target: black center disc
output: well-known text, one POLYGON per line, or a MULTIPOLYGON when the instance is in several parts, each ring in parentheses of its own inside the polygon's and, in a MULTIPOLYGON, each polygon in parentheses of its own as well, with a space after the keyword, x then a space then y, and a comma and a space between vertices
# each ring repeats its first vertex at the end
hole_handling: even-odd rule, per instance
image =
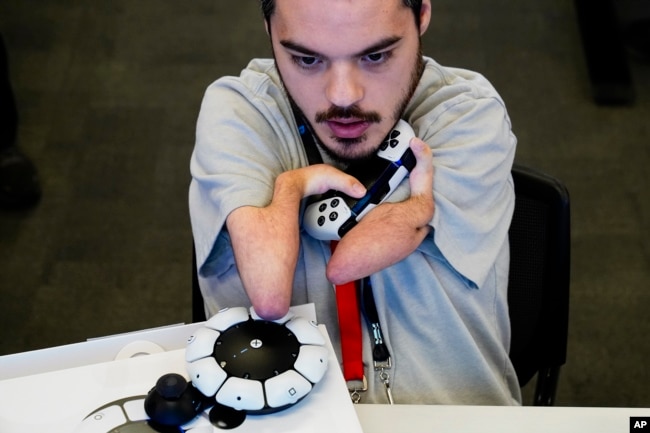
POLYGON ((299 352, 300 344, 294 334, 284 326, 270 321, 256 320, 250 320, 234 325, 221 333, 215 344, 213 355, 217 362, 225 372, 232 376, 246 379, 263 381, 293 368, 295 362, 299 352))

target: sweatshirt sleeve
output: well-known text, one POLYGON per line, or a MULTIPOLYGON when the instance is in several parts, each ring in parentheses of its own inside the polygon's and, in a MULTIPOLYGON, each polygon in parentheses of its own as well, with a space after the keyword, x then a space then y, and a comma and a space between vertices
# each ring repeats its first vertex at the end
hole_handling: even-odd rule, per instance
POLYGON ((455 69, 453 76, 448 72, 442 74, 445 84, 431 94, 421 103, 434 108, 414 111, 411 121, 419 136, 431 146, 433 152, 435 213, 431 224, 434 230, 434 240, 447 261, 462 275, 467 279, 470 287, 480 288, 484 283, 504 243, 508 241, 508 232, 514 208, 514 189, 511 174, 516 142, 503 101, 489 83, 481 75, 455 69))
POLYGON ((306 156, 295 143, 299 138, 291 125, 292 116, 288 106, 279 104, 284 99, 280 89, 258 74, 254 77, 223 78, 212 84, 206 91, 197 121, 195 146, 190 161, 191 180, 189 191, 189 204, 190 218, 200 274, 205 275, 209 274, 219 255, 216 238, 225 227, 226 218, 234 210, 243 206, 265 207, 272 200, 275 179, 280 173, 306 164, 306 156))

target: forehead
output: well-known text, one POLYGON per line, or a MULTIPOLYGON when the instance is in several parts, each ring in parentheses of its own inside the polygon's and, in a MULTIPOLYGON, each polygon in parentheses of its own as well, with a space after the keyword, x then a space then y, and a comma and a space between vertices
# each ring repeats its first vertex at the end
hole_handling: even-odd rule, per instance
POLYGON ((401 35, 411 27, 416 28, 412 10, 404 5, 402 0, 276 0, 276 7, 271 19, 271 30, 278 39, 288 39, 300 43, 320 52, 325 47, 346 46, 351 50, 364 44, 369 44, 387 36, 401 35))

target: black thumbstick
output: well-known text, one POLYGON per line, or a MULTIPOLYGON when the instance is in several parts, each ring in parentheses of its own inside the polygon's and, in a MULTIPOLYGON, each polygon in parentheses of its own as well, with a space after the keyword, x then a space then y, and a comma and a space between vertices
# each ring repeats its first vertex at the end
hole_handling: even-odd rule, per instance
POLYGON ((200 393, 192 384, 188 383, 184 377, 178 374, 170 373, 159 378, 154 388, 152 388, 145 399, 144 405, 146 413, 154 423, 167 426, 180 426, 190 421, 205 409, 207 405, 207 398, 200 393))
POLYGON ((155 390, 165 399, 177 399, 181 397, 183 392, 187 389, 188 383, 184 377, 178 374, 170 373, 172 374, 167 374, 159 378, 155 386, 155 390))

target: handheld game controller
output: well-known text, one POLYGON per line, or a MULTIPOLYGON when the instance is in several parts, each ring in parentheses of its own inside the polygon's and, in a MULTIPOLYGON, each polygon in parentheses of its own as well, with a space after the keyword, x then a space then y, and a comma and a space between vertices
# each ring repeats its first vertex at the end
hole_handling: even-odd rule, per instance
POLYGON ((403 120, 399 121, 383 141, 378 151, 372 158, 350 166, 345 172, 355 177, 366 186, 367 192, 362 198, 358 199, 349 196, 339 191, 331 190, 323 194, 310 197, 304 214, 303 223, 306 230, 312 237, 321 240, 338 240, 342 237, 351 229, 372 209, 383 202, 397 187, 404 178, 412 171, 416 163, 415 157, 409 146, 410 139, 415 135, 410 125, 403 120))
POLYGON ((265 414, 283 410, 302 400, 323 377, 327 370, 329 355, 325 339, 316 324, 290 312, 283 318, 273 321, 262 320, 253 310, 239 307, 222 310, 213 316, 189 338, 185 353, 186 366, 190 382, 186 382, 182 376, 172 373, 162 376, 144 401, 144 409, 153 424, 176 427, 185 426, 210 407, 209 420, 212 425, 224 428, 233 428, 244 422, 247 414, 265 414))
POLYGON ((189 339, 186 351, 187 368, 191 381, 202 394, 213 398, 221 405, 255 414, 275 412, 295 404, 310 392, 314 384, 318 383, 326 372, 328 356, 324 338, 316 325, 303 318, 288 316, 278 321, 268 321, 257 318, 254 312, 249 313, 246 308, 240 307, 223 310, 213 317, 189 339))
POLYGON ((188 339, 185 354, 189 382, 181 374, 169 373, 161 376, 148 394, 125 398, 103 405, 85 417, 75 429, 73 433, 152 432, 202 433, 213 432, 213 428, 232 429, 242 424, 248 414, 263 414, 281 411, 301 401, 325 375, 328 366, 329 352, 326 346, 326 341, 317 324, 290 312, 283 318, 273 321, 262 320, 253 310, 240 307, 223 310, 213 316, 188 339))

